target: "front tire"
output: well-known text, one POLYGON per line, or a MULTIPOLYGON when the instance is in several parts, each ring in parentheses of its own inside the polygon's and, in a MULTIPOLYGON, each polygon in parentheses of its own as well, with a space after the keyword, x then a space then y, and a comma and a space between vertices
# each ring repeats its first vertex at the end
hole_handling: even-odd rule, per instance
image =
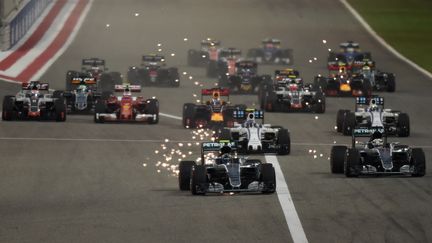
POLYGON ((335 174, 340 174, 344 173, 344 160, 347 148, 346 146, 333 146, 331 150, 330 160, 331 172, 335 174))
POLYGON ((181 161, 179 165, 179 178, 178 176, 179 182, 179 189, 182 191, 186 191, 190 190, 191 174, 193 166, 197 166, 196 165, 195 161, 181 161))
POLYGON ((412 151, 412 156, 411 160, 412 160, 413 171, 412 176, 415 177, 422 177, 424 176, 426 172, 426 168, 425 155, 423 149, 419 148, 413 148, 412 151))

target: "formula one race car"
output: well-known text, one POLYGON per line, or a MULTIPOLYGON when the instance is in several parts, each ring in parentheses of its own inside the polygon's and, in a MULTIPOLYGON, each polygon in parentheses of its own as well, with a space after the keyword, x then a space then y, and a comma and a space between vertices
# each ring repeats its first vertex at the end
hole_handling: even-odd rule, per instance
POLYGON ((372 97, 356 97, 356 103, 354 112, 347 110, 339 110, 337 114, 336 123, 337 131, 341 132, 345 135, 351 135, 353 129, 357 127, 377 128, 386 129, 386 133, 389 135, 396 135, 400 137, 406 137, 410 135, 410 123, 408 114, 393 110, 384 108, 384 98, 376 96, 372 97))
POLYGON ((199 50, 189 49, 188 54, 187 61, 189 66, 199 66, 216 65, 217 62, 219 58, 220 46, 221 42, 216 40, 213 40, 209 38, 206 39, 201 41, 201 49, 199 50))
POLYGON ((199 104, 187 103, 183 105, 183 114, 182 123, 185 128, 191 128, 204 127, 206 128, 229 127, 233 125, 235 120, 233 116, 233 111, 238 109, 245 108, 245 105, 236 105, 234 106, 229 104, 229 90, 222 88, 215 88, 211 89, 203 89, 201 92, 201 103, 199 104), (211 100, 204 102, 204 97, 208 96, 212 96, 211 100), (221 97, 226 97, 228 100, 221 100, 221 97))
POLYGON ((128 80, 131 84, 136 85, 151 86, 149 85, 158 86, 166 86, 179 87, 180 83, 180 79, 178 69, 174 67, 166 68, 165 57, 161 55, 143 55, 142 60, 141 67, 133 66, 129 68, 127 75, 128 80))
POLYGON ((314 80, 314 85, 320 87, 327 96, 370 96, 372 93, 372 85, 370 80, 361 75, 353 75, 347 70, 345 66, 341 66, 338 71, 330 71, 329 77, 324 77, 320 75, 316 76, 314 80))
POLYGON ((421 177, 425 175, 426 169, 425 154, 421 148, 412 148, 407 145, 403 145, 397 142, 388 143, 386 135, 376 129, 362 128, 357 128, 353 130, 352 139, 352 147, 348 148, 345 146, 333 146, 331 151, 330 162, 332 173, 343 173, 348 177, 356 177, 360 175, 378 175, 380 174, 389 175, 395 174, 400 175, 410 175, 416 177, 421 177), (369 141, 363 143, 356 141, 356 136, 370 135, 369 141))
POLYGON ((230 47, 232 48, 225 48, 221 49, 219 54, 219 58, 217 62, 217 65, 209 65, 207 71, 207 76, 212 77, 218 77, 220 82, 222 82, 227 81, 227 80, 230 75, 235 75, 236 71, 236 64, 240 59, 241 61, 241 50, 234 48, 230 47))
POLYGON ((2 120, 6 121, 17 120, 53 120, 61 122, 66 121, 66 106, 63 97, 54 97, 53 94, 49 93, 49 87, 48 83, 44 83, 37 81, 32 81, 28 83, 22 83, 22 90, 15 95, 8 95, 4 97, 2 112, 2 120))
POLYGON ((247 57, 254 60, 258 63, 269 64, 280 64, 291 65, 294 63, 293 54, 293 49, 281 49, 280 47, 281 41, 277 39, 271 38, 267 38, 262 41, 262 47, 258 48, 250 49, 248 52, 247 57))
POLYGON ((257 68, 258 64, 254 61, 246 60, 241 60, 235 63, 235 73, 228 76, 227 80, 221 80, 220 85, 224 87, 228 87, 232 93, 239 93, 246 94, 257 93, 260 87, 264 84, 268 84, 272 83, 271 77, 268 75, 257 75, 257 68))
POLYGON ((276 190, 276 181, 275 170, 272 164, 262 162, 258 159, 249 159, 245 157, 239 156, 235 153, 235 145, 229 142, 223 143, 205 142, 201 144, 201 161, 198 163, 194 161, 181 161, 179 165, 179 187, 182 191, 190 190, 193 195, 204 195, 208 193, 241 192, 249 192, 274 193, 276 190))
POLYGON ((366 59, 371 60, 371 54, 368 52, 361 52, 359 44, 352 41, 348 41, 340 44, 339 46, 340 48, 339 52, 329 52, 328 61, 328 71, 334 70, 338 70, 341 65, 345 66, 348 70, 352 70, 360 67, 364 64, 362 64, 366 59))
POLYGON ((291 69, 286 69, 284 70, 276 70, 275 75, 275 80, 273 84, 263 86, 260 90, 258 97, 261 109, 265 109, 267 111, 282 111, 287 112, 302 111, 320 113, 325 113, 326 101, 325 96, 320 87, 310 84, 303 84, 303 80, 299 76, 298 71, 291 69))
POLYGON ((226 140, 233 141, 237 144, 239 153, 276 153, 280 155, 285 155, 290 153, 291 144, 290 141, 290 134, 288 130, 279 126, 272 126, 269 124, 264 124, 264 114, 262 110, 248 109, 243 110, 235 110, 233 116, 237 119, 246 121, 241 124, 236 122, 232 128, 226 128, 222 130, 218 140, 226 140), (255 122, 257 118, 263 122, 261 123, 255 122))
POLYGON ((152 124, 158 123, 159 119, 159 104, 158 100, 153 98, 147 99, 141 96, 136 97, 130 92, 140 92, 142 88, 138 85, 134 85, 124 84, 115 86, 115 91, 118 92, 124 91, 122 96, 111 95, 106 99, 100 99, 96 104, 94 118, 95 123, 112 122, 140 122, 152 124))
POLYGON ((395 77, 394 73, 384 72, 375 69, 375 62, 371 61, 367 61, 369 62, 365 62, 363 66, 359 69, 358 69, 354 71, 353 69, 353 76, 359 76, 363 78, 364 79, 369 80, 373 89, 377 91, 381 91, 394 92, 396 88, 396 84, 395 77))
POLYGON ((66 73, 66 83, 65 90, 74 90, 78 84, 79 85, 81 81, 89 80, 93 80, 96 82, 98 90, 106 91, 110 91, 114 85, 122 83, 122 75, 118 72, 109 72, 105 65, 105 60, 97 58, 82 59, 82 66, 81 71, 73 71, 71 70, 66 73))
POLYGON ((67 113, 76 114, 93 114, 97 100, 103 98, 107 98, 111 92, 107 91, 102 92, 98 92, 95 79, 91 78, 86 78, 84 79, 74 79, 71 81, 73 87, 77 87, 73 90, 68 90, 64 91, 58 90, 54 91, 53 95, 56 97, 63 97, 66 102, 67 113))

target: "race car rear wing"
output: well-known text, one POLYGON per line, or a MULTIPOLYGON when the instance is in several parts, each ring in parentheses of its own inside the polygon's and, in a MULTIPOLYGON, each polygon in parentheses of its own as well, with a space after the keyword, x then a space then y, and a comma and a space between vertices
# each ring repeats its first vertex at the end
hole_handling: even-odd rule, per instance
POLYGON ((162 55, 143 55, 142 57, 142 61, 145 62, 161 62, 165 61, 165 57, 162 55))
POLYGON ((235 119, 242 120, 246 120, 251 112, 253 115, 255 120, 259 119, 263 121, 261 122, 264 122, 264 111, 256 109, 250 108, 242 110, 234 110, 233 113, 233 118, 235 119))
POLYGON ((83 59, 82 61, 82 65, 93 66, 105 66, 105 60, 97 58, 90 58, 86 59, 83 59))
POLYGON ((38 81, 29 81, 31 82, 26 82, 22 83, 22 90, 31 90, 36 88, 38 90, 49 90, 49 84, 47 83, 42 83, 38 81))
POLYGON ((71 81, 72 84, 85 84, 87 85, 96 84, 96 82, 95 78, 84 78, 74 77, 71 81))
POLYGON ((208 96, 212 95, 212 96, 217 92, 218 92, 220 97, 221 96, 229 97, 229 89, 225 88, 212 88, 210 89, 202 89, 201 91, 201 95, 204 96, 208 96))
POLYGON ((115 85, 115 92, 131 91, 132 92, 141 92, 141 86, 139 85, 134 85, 124 84, 122 85, 115 85))
POLYGON ((367 105, 371 102, 369 101, 375 100, 375 104, 378 105, 384 105, 384 98, 382 97, 377 96, 367 97, 362 96, 360 97, 356 97, 356 104, 365 105, 367 105))

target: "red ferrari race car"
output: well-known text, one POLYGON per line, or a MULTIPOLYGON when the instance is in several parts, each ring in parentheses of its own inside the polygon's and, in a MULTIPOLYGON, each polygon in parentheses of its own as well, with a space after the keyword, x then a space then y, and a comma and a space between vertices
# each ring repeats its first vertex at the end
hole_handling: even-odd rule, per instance
POLYGON ((153 124, 159 123, 159 104, 158 100, 154 98, 146 99, 141 96, 132 96, 132 92, 141 92, 141 86, 125 84, 122 85, 115 85, 115 91, 119 92, 123 91, 123 95, 119 96, 112 94, 107 98, 98 100, 95 107, 94 121, 97 123, 110 122, 139 122, 153 124))
POLYGON ((225 88, 214 88, 210 89, 203 89, 201 92, 201 103, 199 104, 187 103, 183 105, 183 126, 186 128, 192 128, 201 127, 208 128, 229 127, 233 126, 235 120, 233 116, 234 110, 239 109, 246 109, 246 105, 230 105, 229 100, 229 90, 225 88), (205 102, 203 101, 205 96, 212 96, 211 99, 205 102), (221 97, 226 97, 228 100, 221 100, 221 97))

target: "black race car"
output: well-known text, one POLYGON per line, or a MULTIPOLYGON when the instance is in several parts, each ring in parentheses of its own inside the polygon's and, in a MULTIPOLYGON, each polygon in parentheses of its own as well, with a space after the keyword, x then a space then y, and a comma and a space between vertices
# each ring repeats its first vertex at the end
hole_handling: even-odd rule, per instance
POLYGON ((111 91, 114 85, 122 83, 122 75, 118 72, 109 72, 105 65, 105 60, 97 58, 82 59, 82 66, 81 71, 77 71, 69 70, 66 74, 66 81, 65 90, 73 90, 77 88, 81 81, 85 81, 92 80, 96 82, 97 88, 101 91, 111 91))
POLYGON ((235 63, 235 71, 233 75, 229 75, 227 79, 221 79, 219 85, 223 87, 228 87, 232 93, 251 94, 258 93, 260 87, 264 84, 268 84, 272 83, 271 75, 258 75, 258 66, 257 62, 248 60, 241 60, 235 63))
POLYGON ((277 39, 271 38, 267 38, 262 41, 262 48, 255 48, 248 50, 247 57, 252 59, 258 63, 269 64, 280 64, 291 65, 294 63, 293 54, 293 49, 281 49, 280 47, 281 41, 277 39))
POLYGON ((178 70, 176 67, 166 67, 165 58, 163 55, 144 55, 142 58, 142 62, 140 67, 134 66, 130 67, 127 74, 127 78, 130 83, 134 85, 151 86, 164 86, 179 87, 180 83, 180 78, 178 70))
POLYGON ((232 127, 236 121, 233 116, 234 110, 241 109, 245 109, 247 105, 231 105, 229 102, 229 90, 222 88, 214 88, 212 89, 203 89, 201 92, 201 99, 199 104, 189 103, 185 103, 183 106, 183 112, 182 123, 185 128, 195 128, 200 127, 209 128, 232 127), (213 96, 210 100, 204 102, 203 98, 208 96, 213 96), (226 97, 227 100, 220 99, 221 97, 226 97))
POLYGON ((179 165, 179 186, 180 190, 185 191, 190 190, 193 195, 204 195, 208 193, 241 192, 250 192, 273 193, 276 191, 276 179, 275 170, 272 164, 265 163, 258 159, 250 159, 245 157, 237 156, 234 152, 235 148, 235 144, 227 141, 218 143, 212 142, 205 142, 201 144, 201 161, 198 163, 194 161, 181 161, 179 165))
POLYGON ((343 173, 348 177, 356 177, 360 175, 380 175, 378 174, 390 175, 394 174, 399 175, 410 175, 416 177, 421 177, 425 175, 426 169, 425 154, 421 148, 411 148, 410 146, 401 144, 397 142, 387 142, 387 137, 384 129, 378 128, 355 128, 352 134, 352 144, 351 148, 339 145, 332 147, 330 161, 331 173, 343 173), (363 136, 368 133, 370 136, 369 142, 360 142, 356 141, 356 136, 363 136))

